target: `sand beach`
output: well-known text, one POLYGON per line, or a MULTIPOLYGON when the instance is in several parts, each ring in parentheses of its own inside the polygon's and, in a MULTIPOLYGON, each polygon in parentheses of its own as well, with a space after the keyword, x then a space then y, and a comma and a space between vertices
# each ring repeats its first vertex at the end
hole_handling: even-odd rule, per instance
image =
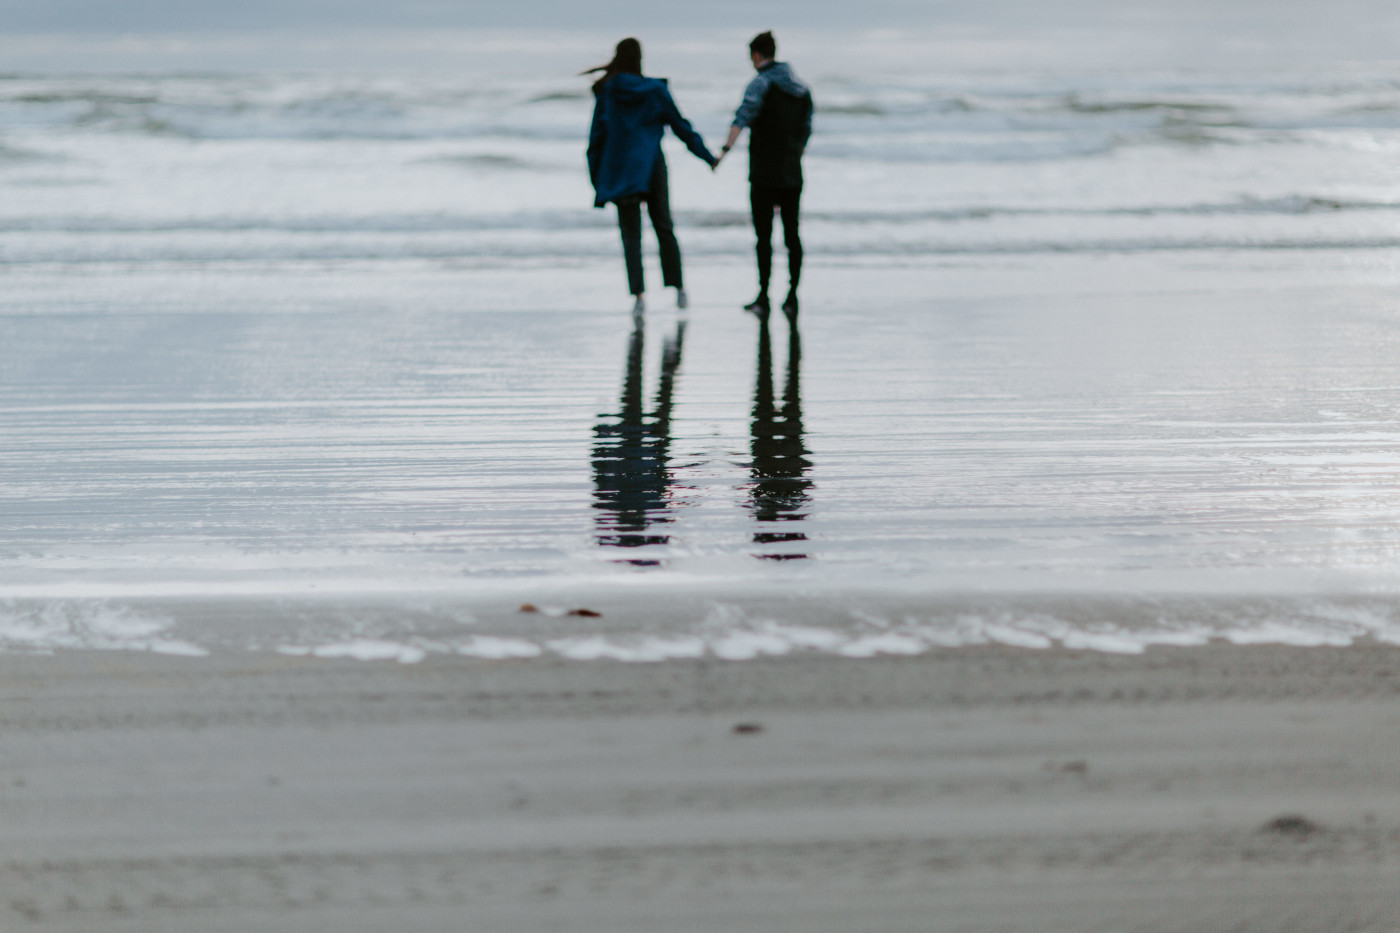
POLYGON ((853 930, 1393 930, 1400 919, 1400 807, 1395 788, 1398 648, 1369 644, 1346 649, 1266 647, 1157 648, 1137 657, 998 647, 857 662, 819 657, 647 664, 430 659, 416 666, 225 654, 198 659, 88 652, 2 660, 4 757, 0 765, 0 880, 6 929, 39 931, 330 930, 853 930))

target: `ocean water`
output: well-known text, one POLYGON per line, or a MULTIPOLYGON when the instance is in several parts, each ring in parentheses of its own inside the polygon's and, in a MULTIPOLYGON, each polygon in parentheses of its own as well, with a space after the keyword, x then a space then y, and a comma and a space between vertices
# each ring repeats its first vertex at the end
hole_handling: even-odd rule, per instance
MULTIPOLYGON (((859 657, 986 643, 1137 652, 1152 644, 1399 641, 1400 301, 1400 64, 1325 64, 1128 68, 1026 59, 952 69, 906 42, 885 58, 853 63, 814 38, 788 56, 814 87, 819 114, 806 162, 804 307, 799 328, 739 313, 754 288, 742 151, 713 174, 671 140, 666 147, 693 308, 679 315, 659 287, 643 320, 631 318, 612 212, 593 210, 582 153, 592 103, 579 69, 606 57, 607 43, 572 39, 513 46, 493 38, 453 68, 43 71, 0 76, 0 630, 2 649, 250 650, 414 661, 437 651, 485 656, 650 659, 824 651, 859 657)), ((718 145, 748 73, 717 44, 675 42, 652 54, 696 128, 718 145)))

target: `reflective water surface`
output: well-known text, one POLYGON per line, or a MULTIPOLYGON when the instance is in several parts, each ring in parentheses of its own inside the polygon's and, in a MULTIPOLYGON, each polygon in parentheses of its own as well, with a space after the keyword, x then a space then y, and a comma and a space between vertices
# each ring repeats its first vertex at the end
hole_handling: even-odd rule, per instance
POLYGON ((807 535, 788 523, 802 521, 810 510, 813 481, 809 477, 812 465, 804 440, 800 379, 801 340, 796 318, 789 320, 787 347, 786 373, 781 396, 775 398, 771 337, 768 317, 764 316, 759 322, 757 364, 751 427, 752 477, 747 506, 751 510, 758 529, 754 533, 754 542, 761 545, 782 544, 780 549, 762 549, 757 556, 780 560, 805 558, 800 542, 808 541, 807 535))
MULTIPOLYGON (((672 403, 677 369, 680 365, 687 320, 679 320, 663 345, 659 381, 651 414, 645 412, 642 369, 645 337, 645 315, 634 315, 632 332, 628 340, 626 369, 617 413, 606 417, 593 429, 598 442, 593 449, 596 490, 594 507, 599 509, 597 538, 599 545, 629 548, 668 544, 670 537, 658 529, 647 533, 655 525, 670 523, 669 511, 675 507, 679 491, 674 489, 670 460, 672 403)), ((641 557, 629 559, 636 565, 654 565, 660 561, 641 557)))
MULTIPOLYGON (((1399 227, 1400 73, 1392 63, 1157 71, 1052 65, 941 71, 893 39, 878 69, 795 55, 819 102, 803 205, 807 260, 800 327, 742 314, 755 280, 743 166, 673 159, 673 198, 693 308, 680 317, 656 294, 642 320, 630 318, 613 215, 593 208, 581 150, 590 107, 577 44, 525 49, 510 72, 162 74, 0 76, 0 646, 21 651, 90 646, 189 651, 248 647, 411 659, 428 652, 635 658, 820 650, 859 655, 988 641, 1124 650, 1221 638, 1329 644, 1396 634, 1400 555, 1399 227)), ((712 140, 728 125, 745 65, 659 47, 687 116, 712 140)))

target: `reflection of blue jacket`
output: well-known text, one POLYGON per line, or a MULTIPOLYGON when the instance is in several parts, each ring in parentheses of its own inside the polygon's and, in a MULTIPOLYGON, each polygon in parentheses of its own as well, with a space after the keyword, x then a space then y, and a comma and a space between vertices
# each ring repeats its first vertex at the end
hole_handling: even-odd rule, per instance
POLYGON ((591 179, 596 191, 595 208, 630 195, 641 195, 647 193, 655 164, 661 153, 660 144, 665 127, 669 126, 695 155, 712 166, 717 162, 700 137, 680 113, 663 80, 627 73, 620 73, 609 79, 595 95, 595 106, 587 153, 591 179))

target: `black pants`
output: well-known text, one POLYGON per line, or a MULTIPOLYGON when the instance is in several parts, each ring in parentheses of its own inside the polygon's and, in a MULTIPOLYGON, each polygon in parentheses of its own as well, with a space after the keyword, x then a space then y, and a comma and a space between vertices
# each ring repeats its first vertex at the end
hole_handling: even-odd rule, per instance
POLYGON ((757 258, 761 296, 767 294, 771 276, 773 215, 775 210, 780 211, 788 260, 790 288, 795 291, 799 283, 803 254, 799 231, 799 214, 801 187, 777 187, 752 183, 750 193, 752 218, 757 240, 757 258))
POLYGON ((678 242, 675 236, 669 206, 668 172, 664 157, 658 154, 647 194, 630 196, 617 201, 618 217, 630 292, 637 296, 645 292, 642 256, 641 201, 646 202, 650 219, 657 236, 664 286, 683 288, 681 257, 678 242))

